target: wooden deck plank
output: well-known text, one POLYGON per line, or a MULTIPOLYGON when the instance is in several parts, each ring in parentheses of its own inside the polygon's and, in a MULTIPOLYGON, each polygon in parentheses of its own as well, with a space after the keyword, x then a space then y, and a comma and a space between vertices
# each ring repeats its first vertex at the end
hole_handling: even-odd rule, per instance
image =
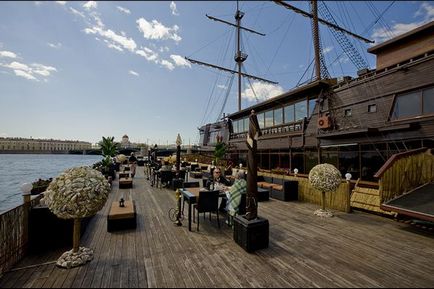
MULTIPOLYGON (((269 248, 248 254, 233 241, 232 230, 221 221, 222 228, 218 229, 213 215, 213 222, 201 219, 199 233, 194 223, 192 232, 188 231, 186 217, 181 228, 176 226, 168 219, 167 211, 177 203, 173 191, 151 187, 142 170, 138 169, 132 189, 119 189, 115 180, 107 204, 118 199, 123 194, 136 200, 137 229, 110 233, 106 232, 106 217, 110 206, 106 205, 90 222, 81 242, 83 246, 94 249, 95 259, 84 266, 69 270, 61 269, 52 264, 6 273, 0 280, 0 287, 108 287, 327 287, 432 287, 434 280, 432 265, 434 258, 434 234, 418 230, 386 218, 359 212, 348 214, 336 212, 333 218, 323 219, 312 215, 319 206, 307 203, 271 201, 259 203, 259 215, 268 219, 270 224, 269 248)), ((62 252, 51 252, 45 255, 30 256, 18 263, 16 267, 31 265, 58 258, 62 252)))

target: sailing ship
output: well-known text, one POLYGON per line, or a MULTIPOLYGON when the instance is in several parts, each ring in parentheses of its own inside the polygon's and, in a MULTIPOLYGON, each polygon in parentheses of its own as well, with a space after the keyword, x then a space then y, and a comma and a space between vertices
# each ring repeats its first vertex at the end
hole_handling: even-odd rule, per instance
MULTIPOLYGON (((359 68, 356 78, 345 76, 334 78, 329 76, 321 54, 318 32, 318 23, 324 24, 332 28, 336 33, 350 35, 365 41, 370 41, 344 29, 329 19, 322 19, 318 17, 317 1, 311 1, 311 13, 305 12, 282 1, 273 1, 278 4, 312 19, 315 51, 315 68, 316 78, 312 81, 275 97, 225 116, 223 120, 200 127, 200 144, 203 151, 212 151, 219 135, 228 144, 230 149, 228 153, 233 163, 246 163, 247 153, 246 136, 248 128, 248 116, 253 109, 256 113, 263 134, 258 141, 258 167, 263 170, 282 170, 292 173, 296 170, 301 174, 307 174, 318 163, 330 163, 337 167, 344 176, 350 173, 351 179, 377 182, 380 168, 385 168, 393 155, 421 148, 434 148, 434 54, 434 20, 408 32, 369 48, 368 52, 376 56, 376 68, 370 69, 351 47, 345 51, 359 68)), ((237 19, 238 33, 241 29, 237 19)))

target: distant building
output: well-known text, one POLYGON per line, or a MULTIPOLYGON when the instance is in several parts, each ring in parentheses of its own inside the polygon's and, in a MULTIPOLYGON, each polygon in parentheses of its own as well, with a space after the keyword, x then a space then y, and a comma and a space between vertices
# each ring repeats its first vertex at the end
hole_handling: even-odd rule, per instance
POLYGON ((125 134, 122 138, 121 145, 120 143, 122 149, 123 148, 131 148, 132 146, 131 142, 129 141, 129 137, 126 135, 125 134))
POLYGON ((91 149, 92 146, 90 142, 67 140, 42 139, 22 138, 6 138, 0 137, 0 151, 6 151, 41 152, 67 152, 73 150, 82 150, 91 149))

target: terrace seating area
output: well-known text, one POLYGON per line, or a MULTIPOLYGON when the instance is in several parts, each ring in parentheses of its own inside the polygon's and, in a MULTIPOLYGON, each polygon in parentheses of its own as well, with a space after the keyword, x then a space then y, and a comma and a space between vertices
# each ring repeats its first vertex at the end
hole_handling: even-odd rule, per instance
POLYGON ((283 202, 272 199, 259 205, 259 215, 269 220, 269 247, 249 254, 234 242, 232 229, 227 226, 218 227, 214 222, 200 222, 200 231, 188 231, 186 219, 179 228, 169 220, 168 211, 177 204, 173 190, 152 187, 141 169, 134 178, 135 186, 131 189, 119 189, 118 181, 113 181, 113 188, 105 207, 89 222, 88 227, 81 239, 81 246, 94 249, 94 259, 86 265, 67 270, 59 268, 53 263, 67 248, 57 249, 43 254, 29 255, 0 277, 0 288, 21 287, 148 287, 346 287, 431 287, 434 282, 432 263, 434 256, 434 234, 383 217, 362 212, 346 213, 334 210, 335 217, 323 219, 312 215, 319 205, 299 201, 283 202), (112 203, 127 194, 136 204, 136 228, 107 233, 107 219, 112 203))

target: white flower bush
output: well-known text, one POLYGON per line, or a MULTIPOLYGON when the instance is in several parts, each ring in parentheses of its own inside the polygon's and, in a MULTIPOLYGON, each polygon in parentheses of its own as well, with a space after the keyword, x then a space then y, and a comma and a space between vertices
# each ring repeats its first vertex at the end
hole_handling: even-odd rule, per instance
POLYGON ((55 215, 62 219, 83 218, 94 215, 103 208, 110 192, 110 186, 108 182, 100 172, 89 167, 78 167, 66 170, 62 173, 51 182, 44 195, 43 201, 55 215))
MULTIPOLYGON (((79 236, 80 229, 75 226, 76 222, 80 223, 80 218, 90 217, 96 214, 105 204, 111 189, 109 184, 101 172, 89 167, 79 167, 66 170, 52 181, 47 189, 41 202, 46 204, 53 213, 60 218, 65 219, 74 219, 74 236, 78 232, 79 236)), ((93 250, 82 247, 79 247, 79 238, 74 238, 74 249, 66 252, 58 259, 56 264, 60 267, 69 268, 80 266, 85 264, 93 259, 93 250)))
POLYGON ((322 192, 328 193, 333 192, 337 189, 341 182, 341 174, 339 170, 332 165, 326 163, 317 165, 310 171, 309 176, 309 181, 312 187, 322 192))
POLYGON ((117 162, 121 163, 121 164, 128 159, 126 157, 124 154, 120 154, 116 156, 116 158, 117 162))

